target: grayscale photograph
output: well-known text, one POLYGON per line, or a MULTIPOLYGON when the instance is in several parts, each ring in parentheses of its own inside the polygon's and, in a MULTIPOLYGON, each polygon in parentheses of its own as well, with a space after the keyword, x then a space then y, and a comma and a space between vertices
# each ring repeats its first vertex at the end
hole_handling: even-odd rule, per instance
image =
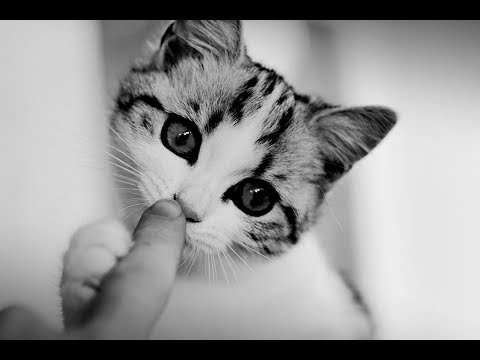
POLYGON ((480 20, 0 20, 0 314, 0 340, 480 340, 480 20))

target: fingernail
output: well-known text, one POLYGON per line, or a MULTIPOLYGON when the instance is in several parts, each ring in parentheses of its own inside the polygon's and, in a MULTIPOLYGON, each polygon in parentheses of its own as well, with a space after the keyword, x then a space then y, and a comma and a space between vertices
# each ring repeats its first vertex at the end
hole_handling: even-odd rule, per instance
POLYGON ((182 211, 180 207, 176 201, 169 199, 163 199, 158 201, 153 205, 152 205, 150 209, 150 213, 160 216, 168 218, 173 219, 181 215, 182 211))

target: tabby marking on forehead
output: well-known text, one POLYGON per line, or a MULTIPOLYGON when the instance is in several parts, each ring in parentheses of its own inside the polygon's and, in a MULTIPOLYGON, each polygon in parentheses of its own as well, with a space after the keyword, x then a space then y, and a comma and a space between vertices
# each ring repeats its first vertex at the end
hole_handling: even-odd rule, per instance
POLYGON ((277 72, 251 60, 242 41, 240 21, 205 21, 183 20, 170 25, 147 57, 138 62, 124 81, 117 100, 118 118, 112 121, 125 122, 119 129, 129 146, 124 150, 135 160, 145 165, 149 178, 149 201, 154 201, 156 197, 192 197, 184 201, 206 216, 191 229, 190 239, 201 238, 208 227, 215 223, 216 234, 211 234, 211 244, 217 243, 220 250, 226 243, 246 252, 245 244, 263 254, 281 253, 297 242, 298 236, 315 222, 316 215, 325 195, 335 182, 381 141, 395 123, 395 114, 382 107, 346 108, 331 104, 320 98, 298 92, 277 72), (185 119, 201 137, 198 157, 190 163, 168 152, 158 138, 164 123, 172 114, 185 119), (261 179, 269 183, 278 196, 278 201, 268 213, 257 216, 248 215, 235 205, 231 197, 240 195, 234 191, 236 183, 249 178, 261 179), (228 212, 231 221, 221 223, 228 212))

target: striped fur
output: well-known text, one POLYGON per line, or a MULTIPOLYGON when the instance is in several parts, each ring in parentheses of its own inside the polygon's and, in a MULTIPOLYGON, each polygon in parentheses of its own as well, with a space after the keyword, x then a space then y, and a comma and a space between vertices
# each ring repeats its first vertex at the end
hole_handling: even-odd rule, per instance
POLYGON ((187 238, 190 248, 212 253, 226 250, 228 245, 249 256, 255 256, 250 249, 264 255, 282 254, 299 240, 299 235, 315 223, 323 198, 334 182, 378 144, 394 125, 396 118, 392 111, 381 107, 345 108, 297 92, 276 72, 252 61, 247 55, 242 41, 240 21, 197 21, 190 20, 172 23, 166 32, 152 42, 156 47, 137 62, 122 83, 112 123, 116 144, 136 162, 129 164, 142 174, 139 190, 147 202, 152 203, 159 198, 173 197, 181 193, 202 217, 202 222, 188 229, 187 238), (228 189, 246 177, 257 177, 269 182, 279 194, 279 201, 268 215, 257 217, 247 216, 224 196, 228 189), (194 123, 202 135, 202 146, 196 162, 190 165, 164 148, 158 137, 165 119, 173 113, 194 123))

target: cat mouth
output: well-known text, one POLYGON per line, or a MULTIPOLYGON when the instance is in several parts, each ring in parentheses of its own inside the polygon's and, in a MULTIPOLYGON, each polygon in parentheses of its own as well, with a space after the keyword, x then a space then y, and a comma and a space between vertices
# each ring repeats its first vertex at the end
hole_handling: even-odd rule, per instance
POLYGON ((198 223, 201 221, 197 220, 193 219, 194 218, 187 217, 186 219, 187 223, 198 223))

